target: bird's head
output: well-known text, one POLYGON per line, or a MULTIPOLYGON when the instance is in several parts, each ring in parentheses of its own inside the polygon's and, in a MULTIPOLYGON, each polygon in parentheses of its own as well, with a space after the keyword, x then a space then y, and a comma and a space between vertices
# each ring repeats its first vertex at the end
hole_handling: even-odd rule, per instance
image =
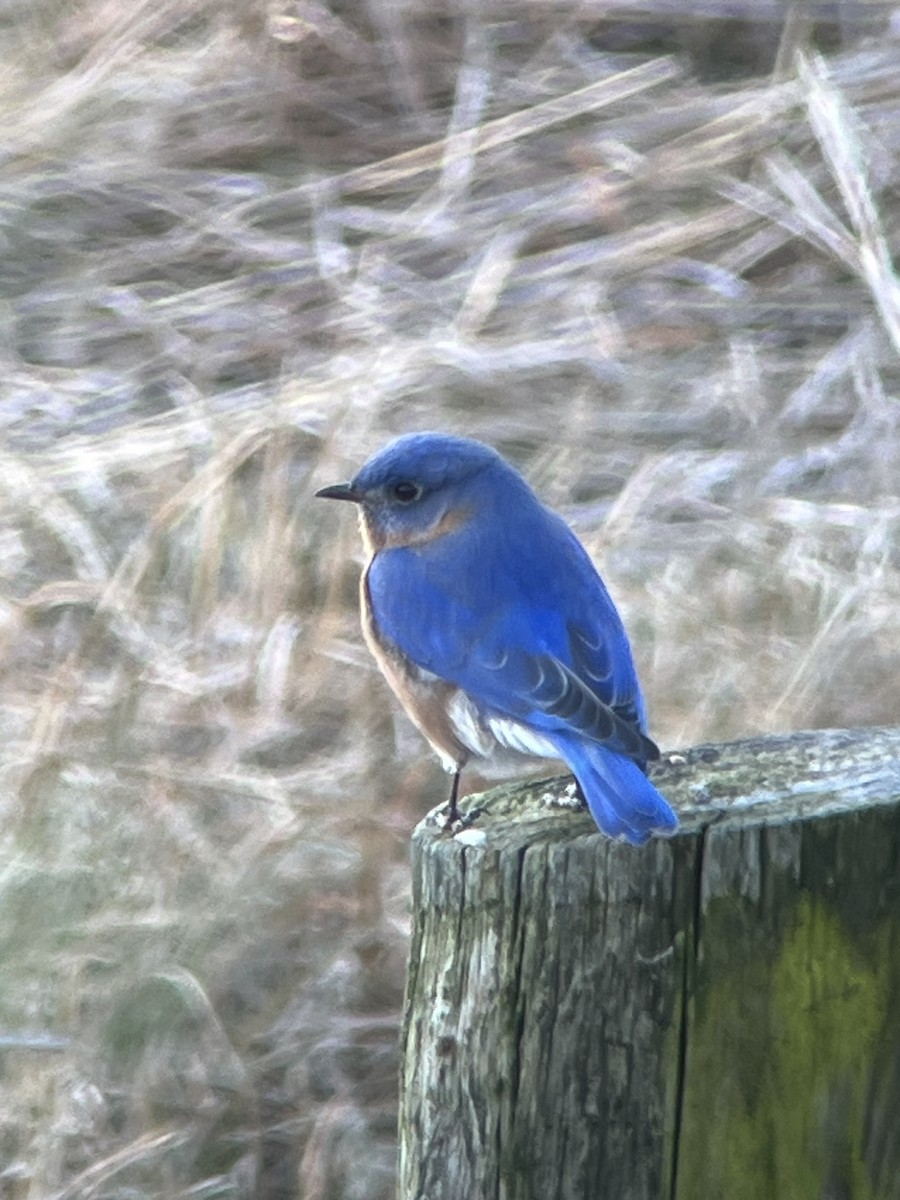
POLYGON ((371 550, 425 544, 451 532, 467 522, 489 497, 493 476, 498 472, 516 477, 493 449, 474 440, 433 433, 405 435, 390 443, 370 459, 349 482, 322 488, 315 494, 319 497, 352 501, 360 506, 362 530, 371 550))

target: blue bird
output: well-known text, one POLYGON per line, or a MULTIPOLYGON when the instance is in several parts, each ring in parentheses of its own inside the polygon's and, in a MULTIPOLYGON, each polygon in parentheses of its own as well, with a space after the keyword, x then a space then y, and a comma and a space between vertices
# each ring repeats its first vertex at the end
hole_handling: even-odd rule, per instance
POLYGON ((605 834, 642 845, 654 830, 673 830, 678 818, 646 777, 646 763, 660 754, 646 733, 645 708, 625 630, 615 606, 585 549, 562 519, 542 505, 525 480, 492 448, 474 440, 435 433, 401 436, 372 457, 349 482, 319 489, 318 497, 356 502, 368 560, 360 584, 362 626, 366 641, 394 692, 453 777, 448 823, 456 822, 460 771, 470 758, 488 755, 497 746, 566 761, 598 826, 605 834))

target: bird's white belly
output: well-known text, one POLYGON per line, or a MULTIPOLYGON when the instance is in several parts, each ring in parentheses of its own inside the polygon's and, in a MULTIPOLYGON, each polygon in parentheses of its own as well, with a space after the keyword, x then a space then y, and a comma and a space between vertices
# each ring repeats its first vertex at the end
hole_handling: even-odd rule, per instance
POLYGON ((559 758, 559 750, 543 735, 523 724, 510 718, 481 714, 465 693, 458 690, 452 694, 448 704, 448 717, 459 740, 475 754, 481 757, 489 757, 498 745, 523 754, 549 758, 559 758))

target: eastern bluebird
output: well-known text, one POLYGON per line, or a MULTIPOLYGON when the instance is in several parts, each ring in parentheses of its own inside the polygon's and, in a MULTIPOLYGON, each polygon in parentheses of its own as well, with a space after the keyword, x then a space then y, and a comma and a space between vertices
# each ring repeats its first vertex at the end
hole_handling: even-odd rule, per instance
POLYGON ((368 560, 359 585, 364 636, 389 684, 453 777, 448 820, 454 823, 460 770, 472 756, 485 756, 498 745, 528 754, 561 759, 571 768, 598 827, 608 835, 641 845, 654 830, 671 830, 678 824, 674 812, 645 776, 646 763, 660 754, 646 734, 645 709, 627 636, 615 606, 585 549, 562 519, 542 505, 524 479, 493 449, 474 440, 434 433, 401 436, 372 457, 348 483, 322 488, 316 496, 356 502, 368 560))

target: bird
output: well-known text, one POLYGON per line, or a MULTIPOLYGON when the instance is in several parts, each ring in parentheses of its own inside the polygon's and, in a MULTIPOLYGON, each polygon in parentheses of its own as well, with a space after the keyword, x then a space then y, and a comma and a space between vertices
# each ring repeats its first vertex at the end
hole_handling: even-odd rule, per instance
POLYGON ((461 771, 471 759, 487 757, 499 748, 565 761, 601 833, 640 846, 654 833, 668 834, 678 825, 676 814, 646 776, 647 763, 660 755, 647 733, 646 709, 625 628, 605 585, 585 548, 564 520, 542 503, 523 476, 489 444, 439 431, 401 435, 373 455, 349 481, 320 488, 315 497, 355 503, 367 560, 360 579, 361 623, 366 643, 396 696, 453 778, 445 823, 459 827, 458 793, 461 771))

